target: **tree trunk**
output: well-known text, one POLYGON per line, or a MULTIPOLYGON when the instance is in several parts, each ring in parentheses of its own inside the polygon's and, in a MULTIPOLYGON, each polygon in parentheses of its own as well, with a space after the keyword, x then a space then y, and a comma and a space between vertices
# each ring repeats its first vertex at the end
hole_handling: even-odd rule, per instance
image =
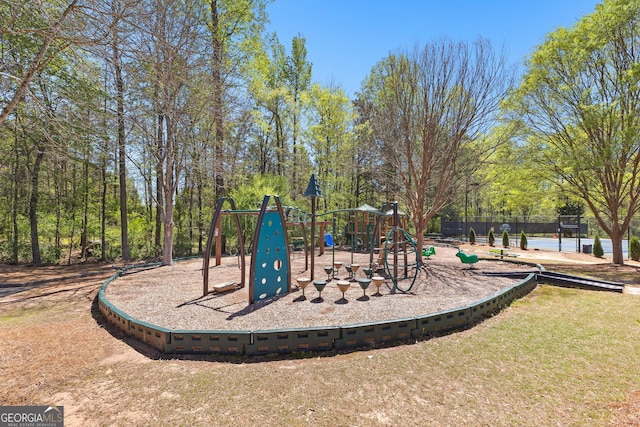
POLYGON ((423 264, 422 259, 422 251, 424 247, 424 232, 428 223, 425 219, 421 212, 420 217, 416 217, 414 223, 415 229, 416 249, 418 256, 419 264, 421 265, 423 264))
POLYGON ((107 179, 106 162, 106 154, 108 147, 105 139, 105 143, 104 152, 102 153, 101 168, 101 199, 100 203, 101 207, 100 217, 101 225, 101 257, 102 261, 107 261, 107 252, 106 229, 106 203, 107 187, 108 183, 107 179))
POLYGON ((192 255, 193 237, 193 207, 194 203, 193 190, 193 182, 191 182, 188 188, 189 200, 188 214, 189 244, 187 255, 190 256, 192 255))
POLYGON ((174 209, 175 180, 174 176, 175 162, 175 145, 173 128, 173 124, 169 117, 165 118, 166 124, 166 148, 164 154, 165 164, 163 177, 164 201, 164 233, 162 265, 171 265, 173 261, 173 249, 174 209))
POLYGON ((117 43, 114 43, 113 48, 115 74, 117 95, 117 122, 118 154, 119 176, 119 188, 121 231, 121 241, 122 257, 124 261, 130 260, 130 254, 128 238, 127 198, 126 177, 126 165, 125 136, 124 101, 124 86, 117 43))
POLYGON ((284 176, 284 169, 285 171, 284 163, 285 153, 284 134, 282 122, 279 112, 280 111, 276 111, 275 116, 275 123, 276 127, 275 131, 276 139, 276 157, 277 161, 276 170, 278 175, 284 176))
POLYGON ((54 242, 56 253, 62 254, 61 243, 61 227, 62 217, 63 195, 64 188, 62 183, 66 182, 66 161, 63 160, 60 165, 60 169, 54 178, 54 191, 56 200, 55 203, 55 231, 54 242))
POLYGON ((204 250, 203 239, 204 241, 204 224, 203 201, 203 191, 202 172, 198 166, 197 184, 197 198, 198 218, 197 222, 198 232, 198 253, 202 254, 204 250))
POLYGON ((211 24, 213 55, 212 59, 213 101, 212 107, 215 124, 215 134, 214 163, 216 167, 214 171, 215 177, 215 187, 214 198, 217 200, 224 195, 224 171, 223 167, 224 163, 223 151, 224 135, 223 110, 222 94, 223 84, 222 80, 223 54, 223 43, 219 20, 217 0, 211 0, 211 24))
POLYGON ((89 155, 88 152, 83 163, 83 189, 82 187, 83 195, 83 215, 81 235, 81 258, 85 259, 87 258, 88 238, 88 221, 89 199, 89 177, 88 179, 89 171, 89 155))
POLYGON ((297 113, 294 108, 294 112, 292 120, 293 121, 292 146, 292 153, 293 165, 292 169, 293 173, 292 180, 292 185, 293 193, 297 196, 299 192, 301 186, 299 182, 299 177, 298 170, 300 162, 298 158, 297 141, 297 126, 298 128, 297 119, 297 113))
POLYGON ((162 224, 164 216, 163 212, 163 178, 162 180, 163 172, 163 155, 164 133, 163 129, 164 123, 164 118, 162 114, 157 114, 157 124, 156 147, 157 151, 156 156, 157 161, 156 166, 156 207, 155 230, 155 247, 157 251, 161 246, 162 224))
POLYGON ((32 186, 29 207, 29 214, 31 234, 32 262, 36 266, 40 266, 42 262, 41 259, 41 255, 39 245, 37 212, 39 196, 39 174, 40 168, 44 155, 44 150, 38 147, 37 148, 37 153, 34 165, 32 177, 32 186))
POLYGON ((72 183, 72 193, 71 198, 72 202, 70 207, 71 211, 71 233, 69 237, 68 263, 68 265, 71 265, 72 252, 74 247, 75 227, 76 202, 77 196, 77 187, 76 166, 76 162, 71 162, 72 174, 70 182, 72 183))
MULTIPOLYGON (((17 264, 19 257, 19 233, 17 216, 18 218, 18 198, 19 194, 18 187, 18 173, 19 163, 18 140, 17 126, 16 125, 15 134, 15 143, 14 147, 15 161, 12 174, 13 180, 12 207, 12 212, 11 216, 13 229, 12 242, 12 263, 17 264)), ((18 117, 16 113, 16 122, 18 121, 18 117)))
POLYGON ((623 237, 623 233, 619 232, 612 232, 610 237, 612 244, 613 256, 612 260, 613 264, 622 265, 624 264, 624 258, 622 244, 623 237))
POLYGON ((165 210, 164 221, 164 237, 163 248, 162 265, 171 265, 173 261, 172 254, 173 232, 174 225, 173 220, 173 197, 168 194, 165 194, 165 198, 167 203, 165 210))

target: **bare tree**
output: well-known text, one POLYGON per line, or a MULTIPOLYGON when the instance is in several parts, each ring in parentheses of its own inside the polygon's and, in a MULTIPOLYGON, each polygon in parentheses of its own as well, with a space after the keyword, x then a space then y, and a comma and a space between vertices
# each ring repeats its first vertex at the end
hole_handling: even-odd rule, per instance
POLYGON ((117 1, 112 1, 113 20, 114 18, 113 27, 116 28, 112 36, 112 65, 114 70, 116 93, 117 143, 120 204, 121 232, 121 253, 123 260, 128 261, 130 258, 130 252, 128 234, 127 186, 126 171, 126 146, 125 123, 125 94, 122 58, 120 43, 121 36, 117 28, 120 14, 117 11, 119 5, 117 1))
POLYGON ((428 44, 424 48, 388 56, 373 69, 362 96, 375 106, 368 109, 374 137, 380 145, 380 151, 392 167, 390 181, 397 178, 401 184, 398 198, 406 207, 408 216, 415 228, 418 250, 422 249, 424 232, 430 219, 452 202, 452 197, 495 149, 498 141, 487 137, 490 127, 496 123, 499 104, 513 83, 515 73, 506 66, 504 53, 494 52, 489 41, 481 38, 472 44, 442 40, 428 44))
POLYGON ((193 123, 187 118, 189 114, 187 110, 191 91, 195 89, 196 76, 203 73, 205 68, 204 53, 205 46, 201 41, 206 39, 201 19, 203 12, 202 3, 187 1, 156 1, 145 5, 146 9, 138 14, 139 20, 136 24, 140 33, 139 46, 136 50, 141 67, 140 77, 151 85, 153 110, 156 118, 156 134, 154 140, 158 179, 158 186, 162 189, 157 201, 162 207, 161 211, 163 222, 163 247, 162 262, 166 265, 172 264, 173 257, 174 213, 176 196, 187 150, 186 144, 187 136, 193 123))

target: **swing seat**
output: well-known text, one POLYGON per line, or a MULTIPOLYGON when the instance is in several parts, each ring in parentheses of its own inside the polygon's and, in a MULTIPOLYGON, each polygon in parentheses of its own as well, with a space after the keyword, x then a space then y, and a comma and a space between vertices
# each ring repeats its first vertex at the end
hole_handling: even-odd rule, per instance
POLYGON ((231 291, 237 289, 237 282, 235 281, 229 281, 231 282, 226 282, 217 284, 213 286, 213 291, 217 293, 222 293, 231 291))
POLYGON ((333 247, 334 245, 333 239, 331 234, 327 233, 324 237, 325 237, 325 246, 328 247, 333 247))

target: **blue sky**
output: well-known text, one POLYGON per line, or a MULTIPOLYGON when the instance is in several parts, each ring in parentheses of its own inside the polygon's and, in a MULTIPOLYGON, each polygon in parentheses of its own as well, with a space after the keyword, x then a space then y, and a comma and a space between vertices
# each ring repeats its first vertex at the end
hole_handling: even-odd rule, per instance
POLYGON ((333 82, 344 89, 347 95, 353 96, 374 65, 390 53, 447 37, 455 41, 474 41, 480 36, 489 39, 496 49, 504 45, 511 63, 520 65, 529 54, 543 41, 546 34, 562 26, 571 26, 584 16, 593 12, 599 1, 593 0, 394 0, 390 1, 374 0, 276 0, 267 7, 270 22, 266 31, 276 32, 280 41, 290 53, 291 39, 299 33, 306 37, 307 59, 313 63, 312 79, 326 86, 333 82))

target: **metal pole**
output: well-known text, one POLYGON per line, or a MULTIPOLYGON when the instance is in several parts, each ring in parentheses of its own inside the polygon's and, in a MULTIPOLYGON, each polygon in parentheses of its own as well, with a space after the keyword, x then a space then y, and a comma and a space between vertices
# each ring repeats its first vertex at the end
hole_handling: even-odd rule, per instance
POLYGON ((394 277, 398 278, 398 273, 397 269, 398 265, 398 236, 399 232, 398 231, 399 224, 398 205, 397 201, 393 203, 393 215, 394 231, 393 235, 394 243, 394 277))
POLYGON ((468 232, 468 188, 466 188, 465 191, 465 232, 464 237, 465 235, 465 241, 469 241, 467 240, 468 232))
POLYGON ((559 248, 559 252, 561 252, 561 245, 562 237, 561 232, 562 234, 562 229, 560 221, 559 220, 558 230, 559 248))
POLYGON ((578 253, 581 252, 581 222, 580 220, 581 218, 579 214, 577 219, 578 225, 578 232, 577 251, 578 253))
POLYGON ((333 240, 332 253, 332 266, 335 266, 335 256, 336 236, 336 224, 335 211, 332 215, 332 235, 334 242, 333 240))
POLYGON ((312 282, 314 278, 314 269, 315 247, 315 238, 316 216, 316 197, 311 197, 312 210, 311 237, 311 259, 310 266, 311 264, 310 273, 310 278, 312 282))

